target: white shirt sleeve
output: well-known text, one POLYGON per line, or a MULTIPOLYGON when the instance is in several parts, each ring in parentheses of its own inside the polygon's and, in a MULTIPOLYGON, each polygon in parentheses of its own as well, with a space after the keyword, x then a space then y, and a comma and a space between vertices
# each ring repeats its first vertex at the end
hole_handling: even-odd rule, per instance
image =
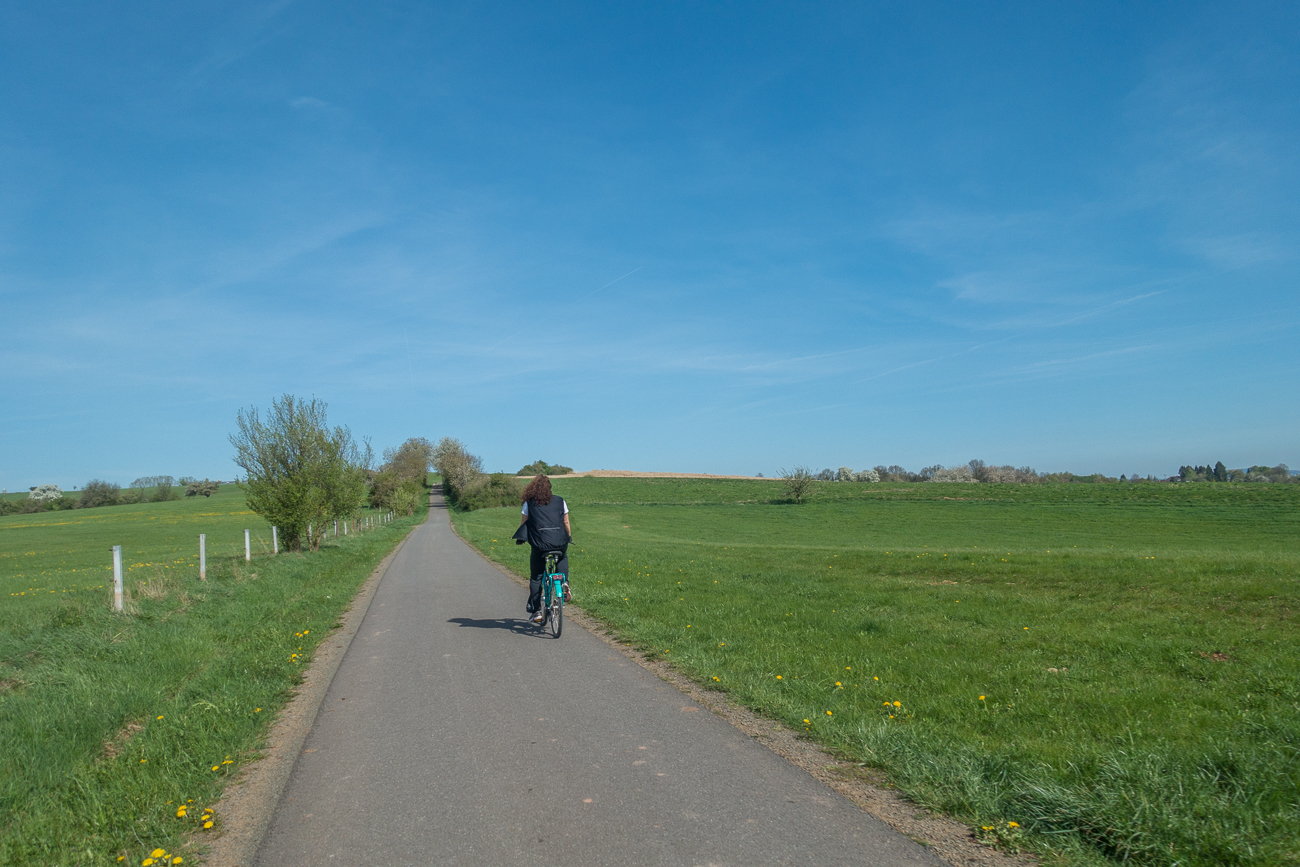
POLYGON ((526 501, 522 504, 522 509, 521 514, 526 517, 529 513, 529 509, 528 502, 526 501))

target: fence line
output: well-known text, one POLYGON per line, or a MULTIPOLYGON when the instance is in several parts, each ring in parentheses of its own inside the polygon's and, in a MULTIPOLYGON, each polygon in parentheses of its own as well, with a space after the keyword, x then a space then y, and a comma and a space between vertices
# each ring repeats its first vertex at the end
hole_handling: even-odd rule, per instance
MULTIPOLYGON (((350 528, 353 535, 380 527, 396 519, 395 512, 389 511, 376 515, 364 515, 356 521, 334 521, 334 537, 340 536, 340 522, 342 525, 342 535, 347 537, 350 528)), ((121 545, 114 545, 111 549, 112 553, 113 583, 113 610, 124 611, 124 577, 121 545)), ((207 534, 201 532, 198 536, 198 568, 200 580, 207 581, 207 534)), ((251 530, 246 528, 244 532, 244 558, 247 563, 252 561, 251 530)), ((278 526, 272 525, 271 555, 279 555, 278 526)), ((309 547, 313 537, 314 524, 309 523, 307 530, 307 542, 309 547)), ((265 542, 259 539, 259 543, 265 551, 265 542)), ((324 535, 328 537, 328 530, 324 535)))

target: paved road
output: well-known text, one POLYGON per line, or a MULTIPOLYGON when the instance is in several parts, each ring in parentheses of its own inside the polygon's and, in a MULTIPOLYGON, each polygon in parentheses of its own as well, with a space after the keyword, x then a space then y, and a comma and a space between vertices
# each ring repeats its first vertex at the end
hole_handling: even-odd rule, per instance
POLYGON ((256 858, 263 867, 302 865, 645 865, 942 865, 932 854, 875 819, 571 623, 560 640, 537 636, 524 621, 525 592, 453 535, 445 509, 436 508, 393 560, 329 690, 256 858))

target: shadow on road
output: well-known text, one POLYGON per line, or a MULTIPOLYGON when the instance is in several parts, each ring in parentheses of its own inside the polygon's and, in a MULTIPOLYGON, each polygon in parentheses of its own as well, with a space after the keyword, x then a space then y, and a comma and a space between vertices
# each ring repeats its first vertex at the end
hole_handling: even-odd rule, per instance
POLYGON ((507 618, 491 619, 478 619, 463 617, 456 617, 446 621, 464 627, 483 629, 501 629, 532 637, 547 637, 539 627, 526 619, 507 618))

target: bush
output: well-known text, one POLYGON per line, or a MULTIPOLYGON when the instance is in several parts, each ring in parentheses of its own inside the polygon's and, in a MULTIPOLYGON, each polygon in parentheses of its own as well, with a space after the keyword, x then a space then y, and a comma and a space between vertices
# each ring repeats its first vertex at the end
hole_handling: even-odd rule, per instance
POLYGON ((63 493, 60 487, 54 484, 45 484, 31 488, 27 500, 42 504, 63 498, 63 493))
POLYGON ((813 487, 814 477, 805 466, 797 466, 791 470, 782 469, 780 473, 785 491, 799 505, 813 487))
POLYGON ((516 474, 520 476, 534 476, 543 474, 549 476, 569 474, 573 473, 573 468, 561 465, 551 465, 540 459, 531 464, 523 467, 516 474))
POLYGON ((493 473, 473 486, 459 497, 457 506, 464 511, 511 506, 519 506, 522 488, 514 478, 502 473, 493 473))
POLYGON ((929 481, 935 482, 975 483, 977 480, 972 470, 969 466, 964 465, 951 468, 937 468, 930 476, 929 481))
POLYGON ((882 480, 878 471, 874 469, 869 469, 854 474, 854 481, 861 483, 877 483, 882 480))
POLYGON ((185 496, 188 497, 200 496, 209 497, 220 489, 220 481, 212 481, 205 478, 202 482, 192 479, 186 482, 186 487, 185 496))
POLYGON ((91 508, 116 505, 120 502, 120 487, 116 484, 97 479, 93 479, 84 486, 77 504, 78 508, 91 508))

